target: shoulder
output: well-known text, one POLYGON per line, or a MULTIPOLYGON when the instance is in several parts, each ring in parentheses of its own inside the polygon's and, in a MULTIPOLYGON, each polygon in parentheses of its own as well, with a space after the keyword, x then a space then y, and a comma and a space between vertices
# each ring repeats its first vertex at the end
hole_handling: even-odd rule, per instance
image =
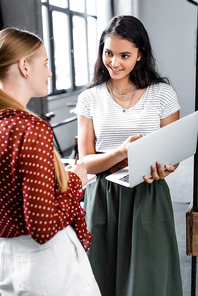
POLYGON ((37 130, 41 132, 49 133, 51 130, 51 128, 49 124, 33 114, 27 111, 17 110, 9 110, 5 116, 9 122, 13 127, 13 129, 16 129, 20 131, 27 131, 31 129, 33 129, 37 130))
POLYGON ((164 94, 164 95, 168 94, 172 95, 176 95, 176 93, 174 89, 171 85, 164 83, 158 83, 156 84, 152 84, 152 85, 148 87, 148 90, 151 92, 153 92, 157 94, 164 94))
POLYGON ((164 83, 157 83, 159 84, 154 84, 150 86, 147 88, 148 96, 153 99, 158 100, 164 103, 173 100, 177 100, 177 94, 173 87, 171 85, 164 83))
MULTIPOLYGON (((160 113, 160 117, 161 119, 166 117, 180 110, 180 106, 178 100, 177 94, 173 87, 171 85, 164 83, 158 83, 160 84, 151 85, 153 86, 149 87, 153 92, 153 96, 155 102, 159 109, 160 113)), ((152 96, 150 96, 150 100, 154 100, 152 98, 152 96)))
POLYGON ((84 91, 79 95, 77 104, 76 109, 76 113, 79 114, 86 116, 91 118, 93 114, 92 115, 93 110, 96 110, 97 108, 106 97, 107 96, 106 85, 104 82, 103 84, 93 87, 84 91))
POLYGON ((79 95, 79 99, 81 99, 87 97, 98 97, 98 95, 99 95, 104 92, 105 92, 106 86, 106 85, 104 82, 103 84, 96 86, 93 87, 85 90, 79 95))

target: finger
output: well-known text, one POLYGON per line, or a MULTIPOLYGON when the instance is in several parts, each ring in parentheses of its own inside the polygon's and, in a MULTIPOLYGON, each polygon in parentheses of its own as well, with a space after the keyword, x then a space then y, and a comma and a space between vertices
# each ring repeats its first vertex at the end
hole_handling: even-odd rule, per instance
POLYGON ((143 136, 139 134, 137 135, 136 135, 129 137, 129 141, 132 142, 142 137, 143 136))
POLYGON ((156 167, 153 165, 151 167, 151 174, 153 179, 155 180, 159 180, 160 178, 157 171, 156 167))
POLYGON ((169 174, 174 172, 178 166, 179 165, 173 165, 175 166, 169 165, 165 165, 166 169, 164 172, 165 173, 165 177, 169 175, 169 174))
POLYGON ((156 164, 157 168, 157 172, 159 176, 160 179, 164 179, 166 175, 164 170, 160 162, 157 161, 156 164))
POLYGON ((145 181, 149 184, 150 184, 155 180, 153 178, 149 178, 146 176, 143 177, 145 181))
POLYGON ((72 168, 72 165, 69 165, 65 166, 65 169, 68 170, 72 168))
POLYGON ((166 170, 170 172, 174 172, 176 168, 175 166, 171 165, 165 165, 166 170))

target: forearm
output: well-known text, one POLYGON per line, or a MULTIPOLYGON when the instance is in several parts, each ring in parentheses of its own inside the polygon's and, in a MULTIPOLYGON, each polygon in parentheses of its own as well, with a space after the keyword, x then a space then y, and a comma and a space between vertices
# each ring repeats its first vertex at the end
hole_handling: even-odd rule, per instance
POLYGON ((87 172, 91 174, 95 174, 100 173, 105 171, 117 163, 121 161, 127 157, 127 155, 121 152, 120 149, 116 149, 114 150, 109 152, 96 154, 90 154, 85 156, 82 160, 84 164, 87 169, 87 172))

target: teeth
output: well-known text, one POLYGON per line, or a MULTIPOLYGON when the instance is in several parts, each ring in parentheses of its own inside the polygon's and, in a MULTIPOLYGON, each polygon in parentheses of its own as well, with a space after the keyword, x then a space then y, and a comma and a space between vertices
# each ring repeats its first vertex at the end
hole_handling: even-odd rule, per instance
POLYGON ((112 70, 117 71, 118 72, 122 70, 116 69, 114 69, 114 68, 110 66, 112 70))

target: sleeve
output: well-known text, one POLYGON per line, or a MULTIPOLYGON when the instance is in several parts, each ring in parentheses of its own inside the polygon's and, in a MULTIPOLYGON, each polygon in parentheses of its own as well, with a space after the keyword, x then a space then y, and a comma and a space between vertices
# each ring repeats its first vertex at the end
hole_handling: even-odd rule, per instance
POLYGON ((85 90, 85 91, 81 93, 78 97, 78 99, 77 104, 75 109, 75 113, 91 119, 93 118, 91 114, 91 95, 90 90, 85 90))
POLYGON ((178 99, 177 94, 173 88, 169 85, 165 84, 160 84, 160 90, 159 90, 161 114, 161 119, 165 118, 171 115, 180 110, 180 106, 178 102, 178 99))
POLYGON ((83 197, 83 193, 81 181, 75 173, 69 173, 69 179, 67 192, 61 193, 57 193, 56 188, 54 172, 53 138, 53 134, 51 128, 47 123, 41 121, 30 125, 24 134, 24 140, 22 146, 20 158, 20 172, 22 175, 23 207, 24 211, 24 216, 28 232, 34 240, 41 244, 45 243, 49 240, 60 230, 71 224, 74 228, 86 251, 90 246, 90 242, 92 235, 87 231, 84 217, 85 213, 83 209, 79 205, 78 201, 83 197))

